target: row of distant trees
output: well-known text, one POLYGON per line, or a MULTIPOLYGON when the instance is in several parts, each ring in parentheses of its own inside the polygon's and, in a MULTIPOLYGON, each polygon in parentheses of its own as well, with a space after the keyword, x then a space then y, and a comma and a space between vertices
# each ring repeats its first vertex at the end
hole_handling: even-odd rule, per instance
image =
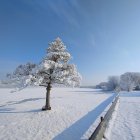
POLYGON ((129 91, 136 90, 140 90, 140 72, 127 72, 119 76, 111 76, 109 77, 107 82, 103 82, 96 86, 96 88, 101 88, 101 89, 113 91, 113 90, 118 91, 129 91))

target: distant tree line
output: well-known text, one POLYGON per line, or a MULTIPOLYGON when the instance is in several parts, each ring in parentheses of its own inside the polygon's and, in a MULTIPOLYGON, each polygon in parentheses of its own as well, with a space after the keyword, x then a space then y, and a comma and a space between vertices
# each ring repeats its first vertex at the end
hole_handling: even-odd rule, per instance
POLYGON ((96 88, 100 88, 104 90, 117 91, 129 91, 136 90, 140 90, 140 72, 127 72, 119 76, 110 76, 108 77, 108 81, 106 82, 101 82, 98 86, 97 84, 96 88))

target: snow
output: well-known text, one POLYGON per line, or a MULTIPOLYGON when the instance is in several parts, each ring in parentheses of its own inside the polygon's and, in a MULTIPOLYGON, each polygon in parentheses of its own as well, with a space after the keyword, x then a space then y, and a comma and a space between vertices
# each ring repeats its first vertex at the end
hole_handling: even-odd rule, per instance
POLYGON ((117 113, 119 105, 120 100, 118 99, 117 103, 116 104, 113 112, 111 116, 111 118, 108 123, 107 126, 107 127, 104 134, 104 138, 101 139, 103 140, 109 140, 112 132, 111 130, 113 129, 114 121, 116 119, 117 115, 117 113))
POLYGON ((128 93, 121 93, 120 97, 120 101, 117 113, 117 115, 114 121, 114 124, 111 130, 111 134, 109 140, 140 140, 140 107, 140 92, 132 92, 128 93))
POLYGON ((84 139, 84 140, 88 139, 98 124, 100 120, 100 115, 105 112, 106 107, 111 103, 115 95, 111 93, 104 93, 99 90, 83 88, 53 88, 51 92, 51 103, 52 111, 41 111, 41 107, 45 104, 45 88, 26 88, 26 89, 16 92, 11 93, 10 90, 12 89, 0 89, 0 140, 30 140, 32 139, 37 140, 41 139, 42 140, 77 140, 84 139))

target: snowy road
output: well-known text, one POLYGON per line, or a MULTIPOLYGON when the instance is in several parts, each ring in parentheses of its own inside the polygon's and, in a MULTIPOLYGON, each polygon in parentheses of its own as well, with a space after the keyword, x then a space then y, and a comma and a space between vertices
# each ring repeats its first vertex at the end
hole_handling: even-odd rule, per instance
POLYGON ((117 113, 116 120, 115 118, 114 124, 112 128, 111 133, 110 140, 140 140, 140 93, 136 92, 132 93, 125 93, 120 95, 120 102, 119 107, 117 113))

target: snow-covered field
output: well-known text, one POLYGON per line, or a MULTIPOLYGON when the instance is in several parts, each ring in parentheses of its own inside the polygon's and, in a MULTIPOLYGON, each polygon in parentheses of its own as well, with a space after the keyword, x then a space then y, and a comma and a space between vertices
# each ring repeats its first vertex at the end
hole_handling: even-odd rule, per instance
MULTIPOLYGON (((115 94, 104 93, 98 90, 83 88, 78 88, 74 89, 70 88, 56 88, 52 89, 51 94, 51 103, 52 111, 47 111, 41 112, 41 108, 45 103, 45 88, 29 88, 16 92, 10 93, 11 89, 0 89, 0 140, 53 140, 77 140, 84 139, 84 140, 88 139, 91 134, 99 122, 99 118, 102 113, 105 109, 111 102, 115 95, 115 94)), ((137 99, 132 101, 134 106, 137 105, 137 99)), ((129 119, 130 116, 126 117, 129 119)), ((126 103, 124 102, 122 106, 126 103)), ((136 122, 138 120, 133 120, 136 122)), ((134 109, 137 110, 133 106, 134 109)), ((140 115, 139 116, 140 119, 140 115)))
POLYGON ((140 140, 140 92, 133 92, 129 93, 124 93, 120 94, 120 100, 119 107, 118 109, 116 118, 115 118, 111 132, 110 138, 108 139, 113 140, 140 140))

